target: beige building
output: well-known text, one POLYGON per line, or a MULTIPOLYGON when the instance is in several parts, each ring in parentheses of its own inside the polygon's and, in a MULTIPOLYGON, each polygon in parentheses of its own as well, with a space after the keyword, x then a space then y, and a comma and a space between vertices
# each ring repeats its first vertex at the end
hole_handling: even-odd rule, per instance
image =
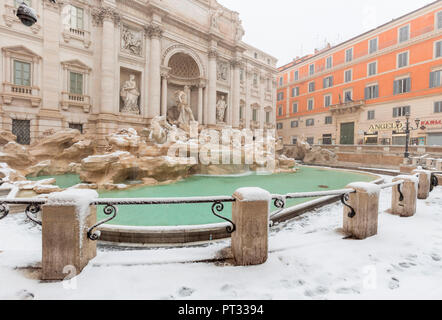
POLYGON ((86 133, 97 135, 97 139, 103 140, 105 135, 120 128, 132 127, 139 130, 149 125, 151 119, 157 116, 166 116, 173 121, 177 114, 177 91, 184 90, 187 94, 196 121, 205 126, 230 125, 234 127, 267 128, 275 126, 276 82, 276 58, 242 42, 244 31, 238 13, 227 9, 213 0, 58 0, 56 5, 47 0, 25 0, 38 14, 38 22, 32 27, 25 27, 15 16, 15 11, 21 0, 3 0, 0 5, 0 57, 1 61, 0 84, 0 106, 1 128, 17 134, 19 143, 28 144, 49 130, 58 130, 69 127, 76 128, 86 133))

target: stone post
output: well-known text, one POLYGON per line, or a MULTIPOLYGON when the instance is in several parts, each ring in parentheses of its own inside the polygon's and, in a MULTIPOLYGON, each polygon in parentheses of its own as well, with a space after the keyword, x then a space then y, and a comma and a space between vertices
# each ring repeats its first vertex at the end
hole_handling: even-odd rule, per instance
POLYGON ((42 280, 62 280, 66 278, 69 272, 74 272, 78 275, 88 263, 92 259, 96 256, 96 241, 92 241, 87 238, 87 228, 96 223, 96 207, 91 205, 83 226, 77 214, 76 206, 68 206, 46 205, 43 207, 42 222, 42 280))
POLYGON ((377 234, 378 225, 379 196, 381 188, 377 185, 369 183, 354 183, 347 186, 346 188, 353 189, 357 192, 350 194, 347 204, 353 208, 355 212, 355 217, 349 217, 351 210, 346 206, 344 206, 343 228, 345 233, 346 233, 353 238, 362 240, 377 234))
POLYGON ((409 217, 414 216, 416 212, 417 202, 417 193, 419 181, 417 177, 404 175, 402 176, 398 176, 392 180, 395 182, 404 179, 404 183, 400 186, 403 197, 402 202, 400 199, 400 194, 397 186, 393 187, 392 192, 392 206, 391 210, 392 214, 396 214, 402 217, 409 217))
POLYGON ((419 179, 418 198, 419 199, 424 200, 428 198, 430 193, 431 177, 431 171, 417 169, 412 172, 412 174, 417 174, 419 179))
POLYGON ((262 264, 266 262, 268 257, 269 218, 271 195, 265 190, 258 188, 243 188, 236 191, 233 196, 237 200, 233 203, 232 210, 233 221, 236 226, 236 230, 232 235, 232 251, 236 264, 241 266, 256 265, 262 264))

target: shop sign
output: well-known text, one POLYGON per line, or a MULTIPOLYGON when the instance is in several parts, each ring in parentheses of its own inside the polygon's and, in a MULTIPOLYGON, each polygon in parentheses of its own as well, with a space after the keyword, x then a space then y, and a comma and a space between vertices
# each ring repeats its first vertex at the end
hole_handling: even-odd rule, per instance
POLYGON ((399 131, 403 128, 403 124, 401 122, 398 126, 396 122, 390 122, 388 123, 384 123, 374 124, 370 126, 369 131, 369 132, 386 131, 399 131))
POLYGON ((438 119, 440 120, 425 120, 421 121, 421 126, 425 126, 426 127, 431 126, 435 126, 442 125, 442 119, 438 119))

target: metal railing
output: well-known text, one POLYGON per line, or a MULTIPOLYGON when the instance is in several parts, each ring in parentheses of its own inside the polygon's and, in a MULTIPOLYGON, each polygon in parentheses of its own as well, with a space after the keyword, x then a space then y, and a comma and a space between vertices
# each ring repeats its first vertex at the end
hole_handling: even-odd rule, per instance
MULTIPOLYGON (((99 239, 102 233, 96 228, 114 219, 118 213, 118 206, 137 205, 168 205, 191 204, 212 204, 211 209, 213 215, 231 224, 226 227, 226 231, 230 234, 236 231, 236 226, 233 221, 221 215, 221 213, 224 209, 224 203, 232 203, 237 200, 231 196, 217 196, 215 197, 197 197, 175 198, 142 198, 98 199, 91 202, 90 205, 99 206, 104 206, 103 213, 109 217, 98 222, 89 228, 87 234, 89 239, 95 241, 99 239)), ((357 213, 348 203, 350 194, 357 192, 351 188, 335 190, 308 192, 289 193, 285 195, 275 194, 270 196, 274 205, 278 210, 270 214, 270 217, 274 216, 284 210, 288 199, 296 199, 315 198, 333 196, 340 196, 341 203, 350 209, 348 216, 353 219, 357 213)), ((41 206, 47 203, 48 199, 38 198, 25 198, 21 199, 0 199, 0 220, 5 218, 9 213, 9 205, 27 205, 25 211, 26 217, 38 225, 42 225, 42 221, 38 219, 37 215, 41 210, 41 206)), ((401 188, 405 180, 399 180, 394 182, 380 185, 381 190, 396 187, 400 195, 400 201, 404 200, 401 188)), ((433 172, 431 176, 431 192, 438 184, 438 179, 436 174, 442 174, 442 172, 433 172)))

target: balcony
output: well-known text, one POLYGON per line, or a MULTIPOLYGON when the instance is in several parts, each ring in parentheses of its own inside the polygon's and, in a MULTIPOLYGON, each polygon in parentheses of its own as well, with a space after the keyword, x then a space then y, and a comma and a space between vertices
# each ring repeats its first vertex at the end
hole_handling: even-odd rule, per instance
POLYGON ((91 43, 91 37, 90 32, 82 29, 79 29, 70 27, 65 29, 62 33, 63 38, 66 43, 68 43, 72 40, 75 40, 79 42, 82 42, 85 48, 89 48, 91 43))
POLYGON ((90 100, 91 102, 90 96, 86 95, 76 94, 66 92, 62 92, 62 100, 61 102, 62 110, 67 111, 68 111, 70 106, 77 107, 81 107, 85 113, 89 113, 91 105, 90 100))
POLYGON ((41 97, 39 88, 34 86, 26 86, 16 85, 11 83, 3 82, 3 90, 1 94, 2 99, 4 104, 8 105, 12 104, 14 100, 25 100, 30 101, 32 107, 40 107, 42 98, 41 97))
POLYGON ((362 109, 365 105, 365 100, 361 100, 357 101, 350 101, 330 106, 330 111, 334 114, 355 113, 361 111, 362 109))

